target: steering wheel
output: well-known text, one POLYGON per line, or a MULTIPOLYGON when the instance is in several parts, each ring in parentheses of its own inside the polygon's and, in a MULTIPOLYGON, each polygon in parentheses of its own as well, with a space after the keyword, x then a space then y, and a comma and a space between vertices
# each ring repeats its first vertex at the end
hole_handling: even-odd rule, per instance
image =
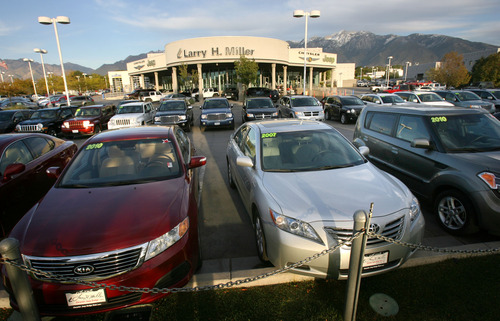
POLYGON ((312 161, 315 162, 319 160, 323 160, 329 157, 326 156, 330 156, 335 157, 336 155, 336 153, 330 150, 324 150, 322 151, 321 151, 312 158, 312 161))
POLYGON ((486 136, 482 136, 483 135, 476 137, 476 138, 469 142, 469 144, 472 144, 476 142, 483 141, 483 140, 485 141, 489 139, 491 137, 486 136))

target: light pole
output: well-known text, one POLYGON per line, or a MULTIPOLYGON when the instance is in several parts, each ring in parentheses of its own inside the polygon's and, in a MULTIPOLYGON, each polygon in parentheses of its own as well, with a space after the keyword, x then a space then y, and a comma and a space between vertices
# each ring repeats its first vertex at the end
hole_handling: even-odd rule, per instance
POLYGON ((68 17, 64 16, 59 16, 55 18, 51 18, 42 16, 38 17, 38 23, 48 25, 53 23, 54 27, 57 44, 62 72, 68 106, 71 106, 66 78, 64 68, 63 60, 60 45, 58 33, 57 28, 57 23, 65 24, 69 24, 70 23, 70 19, 68 17))
POLYGON ((48 73, 47 71, 47 74, 50 78, 53 91, 53 95, 55 94, 54 90, 54 86, 52 77, 54 73, 49 71, 48 73))
POLYGON ((10 77, 11 81, 11 85, 13 85, 13 75, 9 75, 11 74, 7 75, 10 77))
POLYGON ((320 11, 318 10, 313 10, 310 12, 306 12, 302 10, 294 10, 293 15, 293 17, 300 18, 304 16, 305 16, 305 23, 304 54, 304 78, 303 91, 303 95, 305 95, 306 89, 306 78, 307 50, 307 37, 308 23, 308 19, 309 15, 312 18, 316 18, 320 17, 320 11))
POLYGON ((408 66, 412 63, 408 61, 404 64, 406 64, 405 77, 405 83, 407 79, 408 67, 408 66))
POLYGON ((23 58, 23 61, 28 62, 31 75, 33 85, 34 89, 34 94, 36 98, 37 99, 38 99, 38 95, 36 89, 36 85, 34 79, 33 73, 31 65, 31 62, 35 62, 34 61, 33 59, 23 58))
POLYGON ((43 54, 47 54, 48 51, 44 49, 36 48, 34 48, 34 52, 40 53, 41 60, 43 72, 45 83, 46 84, 47 96, 48 98, 50 95, 49 88, 47 80, 46 71, 44 65, 43 54))
POLYGON ((389 63, 388 64, 387 75, 386 80, 387 78, 386 86, 389 86, 390 75, 391 61, 393 58, 393 56, 389 56, 388 59, 389 63))
POLYGON ((3 76, 5 73, 3 70, 0 74, 2 82, 3 84, 4 80, 4 77, 3 76))

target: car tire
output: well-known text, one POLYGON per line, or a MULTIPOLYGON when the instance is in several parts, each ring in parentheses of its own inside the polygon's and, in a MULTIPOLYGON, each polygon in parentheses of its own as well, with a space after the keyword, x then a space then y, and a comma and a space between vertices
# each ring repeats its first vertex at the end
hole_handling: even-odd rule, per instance
POLYGON ((57 137, 57 133, 56 133, 55 129, 52 128, 48 130, 47 133, 48 135, 52 136, 57 137))
POLYGON ((479 230, 476 223, 476 219, 473 207, 468 197, 461 192, 456 190, 446 190, 437 195, 434 202, 434 212, 441 226, 448 232, 455 235, 464 235, 471 234, 479 230))
POLYGON ((100 131, 101 133, 101 127, 99 125, 95 125, 93 135, 94 133, 94 135, 99 133, 100 131))
POLYGON ((254 224, 254 230, 256 241, 257 252, 259 259, 263 262, 269 262, 269 259, 267 255, 267 247, 265 235, 260 216, 260 214, 256 211, 253 216, 254 224))
POLYGON ((233 178, 231 168, 231 166, 228 159, 227 162, 227 177, 229 185, 232 189, 236 189, 236 185, 233 178))
POLYGON ((340 121, 343 125, 344 124, 348 123, 348 119, 345 113, 342 113, 340 117, 340 121))

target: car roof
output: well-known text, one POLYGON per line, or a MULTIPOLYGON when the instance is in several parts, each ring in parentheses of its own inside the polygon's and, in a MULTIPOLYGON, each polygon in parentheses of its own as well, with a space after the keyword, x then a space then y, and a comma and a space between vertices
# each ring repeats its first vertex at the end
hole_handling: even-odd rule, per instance
POLYGON ((403 114, 424 115, 430 116, 435 115, 449 115, 472 114, 489 114, 489 112, 482 108, 474 108, 452 107, 447 107, 433 106, 422 104, 407 103, 406 105, 401 105, 395 106, 387 105, 383 106, 377 105, 378 106, 367 105, 364 109, 364 111, 379 111, 393 113, 403 114))
POLYGON ((271 120, 265 120, 253 121, 247 124, 251 126, 255 126, 258 127, 261 133, 278 132, 289 132, 309 130, 334 129, 329 125, 320 121, 309 120, 291 119, 275 119, 271 120))
POLYGON ((128 128, 115 129, 111 130, 104 131, 88 139, 85 145, 95 143, 112 141, 131 140, 147 138, 153 139, 158 138, 166 139, 173 136, 173 130, 174 126, 173 125, 169 126, 140 126, 128 128))
POLYGON ((2 146, 6 144, 9 144, 17 140, 29 137, 43 137, 54 140, 59 140, 61 139, 41 133, 5 133, 0 135, 0 146, 2 146))

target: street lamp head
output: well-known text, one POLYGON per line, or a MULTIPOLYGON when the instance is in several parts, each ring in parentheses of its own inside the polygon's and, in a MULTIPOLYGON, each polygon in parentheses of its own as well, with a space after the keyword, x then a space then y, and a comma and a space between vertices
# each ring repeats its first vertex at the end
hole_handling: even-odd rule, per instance
POLYGON ((27 58, 23 58, 23 61, 28 62, 34 62, 34 60, 32 59, 27 58))
POLYGON ((388 59, 393 59, 393 56, 389 56, 388 59))
POLYGON ((48 51, 44 49, 36 48, 35 47, 34 52, 42 54, 46 54, 48 51))
POLYGON ((318 10, 312 10, 310 13, 310 17, 312 18, 316 18, 320 17, 320 11, 318 10))
POLYGON ((302 10, 294 10, 293 15, 293 17, 299 18, 304 16, 305 14, 306 13, 302 10))
POLYGON ((59 16, 55 18, 58 23, 65 24, 70 24, 70 20, 69 17, 65 16, 59 16))
POLYGON ((38 17, 38 21, 41 25, 42 24, 48 25, 53 23, 52 19, 48 17, 44 16, 40 16, 38 17))

